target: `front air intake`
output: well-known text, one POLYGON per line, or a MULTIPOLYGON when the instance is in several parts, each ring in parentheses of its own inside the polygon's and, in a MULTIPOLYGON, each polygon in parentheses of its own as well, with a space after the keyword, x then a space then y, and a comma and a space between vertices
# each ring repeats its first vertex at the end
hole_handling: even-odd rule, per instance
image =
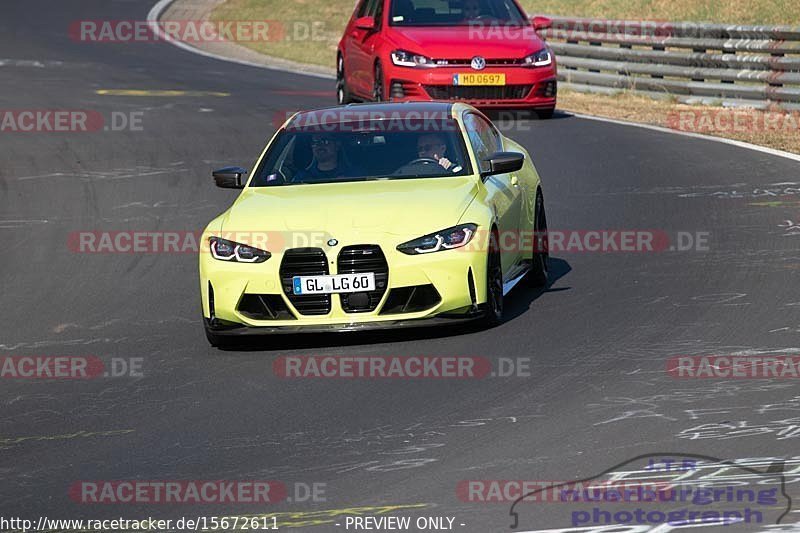
POLYGON ((380 302, 386 290, 388 283, 388 264, 380 247, 376 245, 359 245, 355 246, 348 246, 342 249, 338 256, 338 274, 375 273, 376 290, 362 293, 340 294, 341 304, 344 311, 349 313, 366 312, 374 311, 380 302))
POLYGON ((237 309, 242 315, 254 320, 292 320, 296 318, 287 307, 282 297, 278 294, 244 294, 238 304, 237 309))
POLYGON ((324 315, 329 313, 331 309, 331 294, 293 295, 293 276, 304 276, 325 275, 329 274, 327 258, 322 249, 316 248, 296 248, 289 250, 284 254, 279 271, 283 290, 289 300, 299 313, 306 315, 324 315))
POLYGON ((412 313, 426 310, 433 307, 441 302, 441 297, 438 292, 432 284, 423 285, 395 288, 391 290, 381 311, 381 315, 412 313))

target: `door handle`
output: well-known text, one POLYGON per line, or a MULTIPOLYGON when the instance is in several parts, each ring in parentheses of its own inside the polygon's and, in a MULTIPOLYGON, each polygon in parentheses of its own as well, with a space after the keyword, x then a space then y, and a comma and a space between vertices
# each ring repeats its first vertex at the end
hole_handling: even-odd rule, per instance
POLYGON ((519 180, 517 176, 513 175, 512 174, 510 181, 511 185, 515 187, 519 187, 519 180))

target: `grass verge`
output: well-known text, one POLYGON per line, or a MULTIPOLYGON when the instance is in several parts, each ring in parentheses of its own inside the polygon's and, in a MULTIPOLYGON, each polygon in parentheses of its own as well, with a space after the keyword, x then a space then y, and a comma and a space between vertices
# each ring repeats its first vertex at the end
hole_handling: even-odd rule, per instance
POLYGON ((567 111, 660 126, 691 133, 698 133, 742 141, 779 150, 800 154, 800 113, 766 112, 744 108, 731 109, 709 106, 682 105, 669 100, 655 100, 628 92, 610 96, 581 93, 562 89, 559 93, 558 109, 567 111))

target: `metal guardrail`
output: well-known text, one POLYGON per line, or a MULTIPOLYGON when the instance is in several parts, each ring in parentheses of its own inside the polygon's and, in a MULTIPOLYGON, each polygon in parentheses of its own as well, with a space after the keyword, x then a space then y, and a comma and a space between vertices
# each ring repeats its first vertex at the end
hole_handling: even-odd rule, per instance
POLYGON ((751 26, 679 22, 607 20, 550 16, 553 27, 539 32, 555 52, 559 65, 559 79, 562 85, 579 91, 609 93, 630 90, 656 97, 670 97, 688 103, 711 103, 728 106, 746 106, 764 109, 776 107, 791 111, 800 110, 800 27, 780 26, 751 26))

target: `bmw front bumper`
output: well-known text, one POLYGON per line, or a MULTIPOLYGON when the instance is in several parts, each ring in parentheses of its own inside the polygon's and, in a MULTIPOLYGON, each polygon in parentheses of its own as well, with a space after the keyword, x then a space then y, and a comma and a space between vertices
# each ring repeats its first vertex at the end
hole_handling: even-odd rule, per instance
POLYGON ((266 262, 251 264, 219 261, 206 252, 200 255, 200 286, 203 304, 203 314, 208 330, 221 335, 239 335, 308 332, 352 331, 385 328, 399 328, 453 324, 478 318, 486 301, 486 252, 464 248, 419 255, 407 255, 398 251, 391 245, 341 243, 336 247, 297 248, 276 252, 266 262), (385 273, 377 272, 377 291, 357 299, 346 295, 332 294, 328 298, 300 297, 293 294, 291 279, 296 275, 314 275, 352 272, 362 264, 364 270, 379 270, 378 253, 385 261, 385 273), (358 255, 358 251, 371 251, 371 254, 358 255))

